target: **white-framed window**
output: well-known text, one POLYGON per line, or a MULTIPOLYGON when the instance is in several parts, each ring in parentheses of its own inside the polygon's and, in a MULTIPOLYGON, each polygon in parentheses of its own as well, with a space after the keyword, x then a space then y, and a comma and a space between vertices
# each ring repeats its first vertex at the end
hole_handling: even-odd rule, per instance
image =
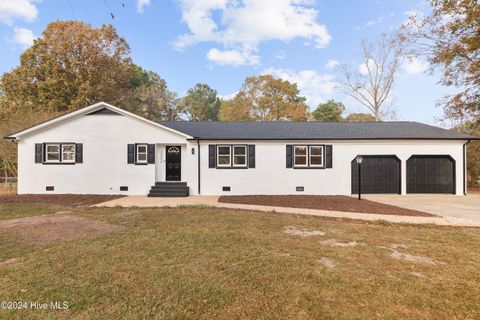
POLYGON ((220 167, 227 167, 231 166, 231 146, 227 145, 218 145, 217 148, 217 166, 220 167))
POLYGON ((244 145, 234 145, 233 148, 233 166, 238 167, 245 167, 247 164, 247 147, 244 145))
POLYGON ((74 163, 75 161, 75 152, 76 152, 75 148, 75 144, 61 144, 61 150, 62 154, 61 161, 64 162, 69 162, 74 163))
POLYGON ((324 158, 324 145, 298 145, 293 147, 293 151, 294 167, 319 167, 323 168, 325 163, 324 158))
POLYGON ((294 166, 297 167, 306 167, 308 166, 307 157, 308 153, 308 149, 307 146, 294 146, 294 166))
POLYGON ((147 163, 147 158, 148 151, 147 144, 137 144, 136 147, 136 163, 147 163))
POLYGON ((59 162, 61 161, 60 154, 60 144, 45 144, 45 162, 53 163, 55 162, 59 162))
POLYGON ((312 167, 323 167, 324 165, 324 147, 322 146, 309 146, 309 165, 312 167))

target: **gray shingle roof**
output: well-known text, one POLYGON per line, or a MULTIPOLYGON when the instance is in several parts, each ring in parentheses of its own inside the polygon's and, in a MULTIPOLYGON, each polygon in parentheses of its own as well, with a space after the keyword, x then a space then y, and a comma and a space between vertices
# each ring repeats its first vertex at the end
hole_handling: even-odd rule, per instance
POLYGON ((313 121, 307 122, 216 122, 200 121, 196 122, 184 121, 167 121, 159 123, 161 124, 199 139, 222 140, 318 140, 383 139, 422 139, 453 140, 467 140, 476 138, 468 135, 417 122, 317 122, 313 121))

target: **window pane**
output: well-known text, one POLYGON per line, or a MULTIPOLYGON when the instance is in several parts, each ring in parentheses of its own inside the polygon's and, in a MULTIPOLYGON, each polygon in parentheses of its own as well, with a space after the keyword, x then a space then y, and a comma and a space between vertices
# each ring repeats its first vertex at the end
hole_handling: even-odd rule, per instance
POLYGON ((305 146, 301 146, 299 147, 295 147, 295 155, 302 155, 306 156, 306 152, 307 150, 305 146))
POLYGON ((146 161, 147 159, 147 155, 144 153, 140 153, 138 154, 137 155, 138 161, 146 161))
POLYGON ((305 161, 307 160, 306 156, 296 156, 295 159, 295 165, 306 165, 307 162, 305 161))
POLYGON ((63 152, 74 152, 74 146, 72 145, 64 145, 62 146, 63 152))
POLYGON ((62 158, 65 161, 73 161, 74 159, 74 153, 63 153, 62 158))
POLYGON ((140 153, 146 153, 147 149, 148 148, 144 145, 139 145, 141 146, 138 146, 137 152, 140 153))
POLYGON ((51 152, 47 153, 47 160, 59 160, 59 154, 60 153, 56 152, 49 153, 51 152))
POLYGON ((226 146, 224 147, 218 147, 218 154, 221 155, 230 155, 230 147, 226 146))
POLYGON ((322 157, 320 156, 312 156, 310 159, 311 166, 312 165, 322 165, 322 157))
POLYGON ((322 155, 323 148, 320 146, 316 146, 318 147, 311 147, 310 150, 311 155, 322 155))
POLYGON ((246 157, 244 156, 234 156, 234 165, 245 165, 246 163, 246 157))
POLYGON ((234 147, 234 155, 246 155, 246 147, 242 146, 240 147, 234 147))
POLYGON ((53 152, 59 152, 59 145, 47 145, 47 151, 48 153, 53 152))
POLYGON ((218 159, 218 164, 221 165, 229 165, 230 163, 230 156, 219 156, 218 159))

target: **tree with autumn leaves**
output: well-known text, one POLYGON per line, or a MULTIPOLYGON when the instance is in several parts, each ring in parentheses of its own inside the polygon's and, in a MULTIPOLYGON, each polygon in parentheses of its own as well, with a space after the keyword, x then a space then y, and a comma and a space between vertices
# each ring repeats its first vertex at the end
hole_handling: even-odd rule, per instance
MULTIPOLYGON (((461 123, 456 126, 456 130, 478 136, 480 132, 480 6, 478 0, 430 0, 431 14, 425 17, 418 15, 412 16, 407 24, 403 27, 404 31, 415 43, 411 54, 427 58, 432 66, 432 70, 437 69, 442 72, 441 84, 458 88, 458 93, 445 97, 442 103, 447 118, 461 123)), ((476 184, 480 179, 480 141, 473 141, 468 145, 469 159, 468 167, 471 184, 476 184)))
POLYGON ((131 111, 144 114, 155 120, 176 119, 178 112, 171 112, 172 105, 176 106, 176 95, 167 88, 166 83, 158 74, 144 70, 132 63, 129 46, 125 40, 118 35, 114 27, 110 25, 104 25, 98 28, 93 28, 87 23, 75 21, 58 21, 49 24, 39 39, 20 56, 20 65, 11 71, 3 74, 0 80, 0 88, 3 93, 3 102, 2 113, 6 109, 16 112, 30 111, 41 112, 68 112, 101 101, 120 106, 131 111))
POLYGON ((70 111, 103 100, 117 105, 122 105, 132 87, 132 66, 129 47, 125 40, 118 36, 114 28, 110 25, 105 25, 99 28, 93 28, 86 23, 74 21, 59 21, 48 24, 41 37, 35 40, 34 44, 23 53, 20 58, 20 65, 10 72, 4 74, 1 79, 1 84, 6 100, 15 107, 27 110, 70 111))
POLYGON ((429 16, 423 17, 419 15, 413 15, 404 27, 407 34, 416 41, 412 53, 416 55, 426 57, 429 61, 433 68, 438 68, 442 73, 441 83, 445 85, 460 88, 458 93, 451 96, 447 96, 444 102, 446 117, 454 119, 467 119, 471 121, 479 121, 480 117, 480 3, 476 0, 429 0, 433 12, 429 16))
POLYGON ((225 121, 266 121, 307 120, 309 116, 308 107, 305 102, 305 97, 301 96, 296 84, 293 84, 285 80, 275 78, 271 75, 263 75, 259 76, 246 78, 239 92, 235 95, 233 99, 222 102, 219 119, 225 121))

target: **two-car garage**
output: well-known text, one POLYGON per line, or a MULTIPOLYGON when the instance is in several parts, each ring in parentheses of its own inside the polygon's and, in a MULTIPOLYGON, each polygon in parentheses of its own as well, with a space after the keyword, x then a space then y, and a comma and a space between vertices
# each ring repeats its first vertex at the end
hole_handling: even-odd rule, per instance
MULTIPOLYGON (((455 162, 450 156, 444 155, 413 155, 406 161, 406 189, 407 193, 444 193, 455 194, 455 162)), ((377 194, 381 193, 390 194, 401 194, 401 160, 394 155, 362 155, 363 159, 361 166, 361 192, 365 194, 377 194)), ((352 194, 358 194, 359 176, 358 165, 354 158, 351 163, 351 184, 352 194)))

